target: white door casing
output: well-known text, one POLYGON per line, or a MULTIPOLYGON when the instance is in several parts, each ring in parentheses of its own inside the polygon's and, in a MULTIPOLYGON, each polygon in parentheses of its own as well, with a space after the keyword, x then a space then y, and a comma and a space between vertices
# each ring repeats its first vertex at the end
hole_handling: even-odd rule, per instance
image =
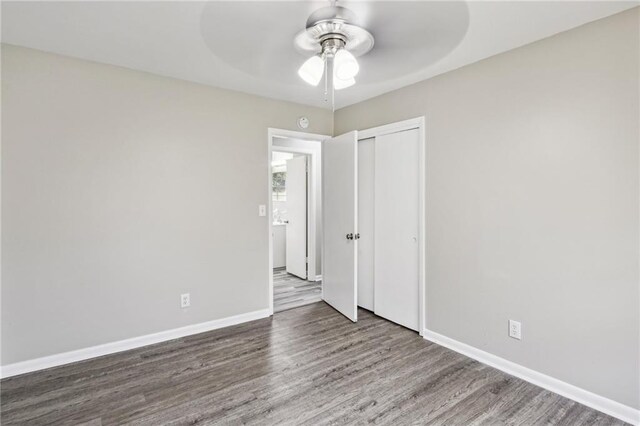
POLYGON ((321 241, 321 192, 320 188, 321 174, 321 143, 331 136, 273 128, 269 128, 267 132, 267 147, 269 166, 265 168, 266 176, 265 185, 268 201, 267 208, 268 232, 267 236, 269 244, 268 260, 266 272, 268 283, 267 301, 270 315, 274 314, 273 257, 273 229, 272 170, 271 166, 272 154, 275 151, 298 153, 306 154, 312 160, 310 165, 312 185, 308 189, 309 199, 308 216, 311 229, 317 229, 317 234, 312 233, 308 235, 308 251, 310 257, 308 265, 315 278, 318 279, 319 269, 319 262, 316 262, 316 256, 320 250, 316 250, 316 243, 320 247, 320 242, 316 242, 316 237, 321 241))

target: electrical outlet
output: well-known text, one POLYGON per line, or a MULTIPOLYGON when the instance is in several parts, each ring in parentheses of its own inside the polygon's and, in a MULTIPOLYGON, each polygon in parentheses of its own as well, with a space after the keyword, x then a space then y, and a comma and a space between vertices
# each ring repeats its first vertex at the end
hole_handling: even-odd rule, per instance
POLYGON ((521 340, 522 335, 521 334, 521 323, 517 321, 513 320, 509 320, 509 336, 515 339, 521 340))
POLYGON ((185 308, 190 306, 190 294, 188 293, 184 293, 186 294, 181 294, 181 308, 185 308))

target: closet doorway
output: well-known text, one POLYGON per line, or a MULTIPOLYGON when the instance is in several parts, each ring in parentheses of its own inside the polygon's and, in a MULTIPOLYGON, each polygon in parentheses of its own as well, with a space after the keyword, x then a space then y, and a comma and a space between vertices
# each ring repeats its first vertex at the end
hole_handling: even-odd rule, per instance
POLYGON ((357 308, 361 307, 372 311, 378 315, 422 334, 425 327, 425 231, 425 176, 424 117, 414 119, 362 131, 349 133, 327 140, 323 146, 324 266, 323 299, 353 321, 357 321, 357 308))

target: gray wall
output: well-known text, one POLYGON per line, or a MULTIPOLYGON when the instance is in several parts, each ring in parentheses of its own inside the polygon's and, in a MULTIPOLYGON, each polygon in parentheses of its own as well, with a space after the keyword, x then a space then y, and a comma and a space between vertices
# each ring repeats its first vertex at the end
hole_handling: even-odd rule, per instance
POLYGON ((639 291, 639 8, 628 11, 338 111, 335 117, 335 135, 422 115, 426 115, 427 213, 427 327, 431 330, 636 408, 640 408, 639 291), (508 318, 522 321, 523 338, 520 342, 507 337, 508 318))
POLYGON ((258 204, 267 204, 267 127, 295 129, 296 118, 304 114, 311 120, 310 132, 332 134, 332 112, 324 110, 261 98, 124 69, 3 45, 2 60, 2 365, 267 308, 268 239, 267 217, 257 217, 258 204), (192 308, 180 310, 179 294, 190 291, 192 308))

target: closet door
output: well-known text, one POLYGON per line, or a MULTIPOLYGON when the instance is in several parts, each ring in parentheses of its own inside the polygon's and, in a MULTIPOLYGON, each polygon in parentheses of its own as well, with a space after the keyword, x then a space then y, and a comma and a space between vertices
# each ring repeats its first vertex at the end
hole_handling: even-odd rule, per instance
POLYGON ((375 201, 374 230, 375 234, 374 253, 374 272, 375 276, 374 289, 374 310, 376 314, 413 330, 419 331, 419 151, 419 129, 414 129, 376 137, 375 143, 375 201))
POLYGON ((322 275, 323 299, 334 308, 353 321, 357 321, 357 180, 357 132, 354 131, 325 141, 322 146, 322 183, 323 205, 323 258, 322 275))
POLYGON ((374 307, 374 211, 374 176, 375 138, 370 138, 358 141, 358 232, 361 236, 358 240, 358 306, 373 311, 374 307))

